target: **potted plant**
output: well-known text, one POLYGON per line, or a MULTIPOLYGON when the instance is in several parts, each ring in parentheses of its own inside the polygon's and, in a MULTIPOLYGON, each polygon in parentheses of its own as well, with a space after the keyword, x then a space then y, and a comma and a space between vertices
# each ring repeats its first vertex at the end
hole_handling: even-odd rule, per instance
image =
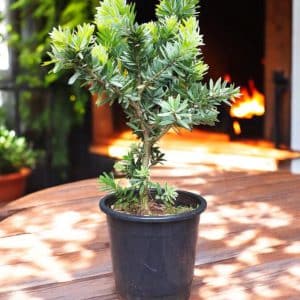
POLYGON ((222 81, 205 83, 203 78, 208 68, 203 61, 200 48, 203 44, 197 20, 198 0, 161 0, 156 9, 157 21, 139 24, 135 20, 135 7, 124 0, 102 0, 97 10, 94 24, 82 24, 73 30, 59 27, 50 32, 51 42, 50 60, 44 65, 53 64, 53 73, 65 69, 74 69, 75 73, 69 80, 70 85, 78 80, 92 92, 99 95, 98 105, 119 101, 127 117, 127 124, 140 141, 132 146, 122 160, 116 163, 115 169, 126 177, 128 184, 124 186, 117 181, 112 174, 104 174, 100 176, 100 184, 109 194, 100 201, 100 207, 107 215, 110 233, 113 264, 116 287, 122 299, 188 299, 192 280, 199 214, 206 208, 206 202, 201 196, 185 191, 177 191, 166 183, 161 185, 150 180, 150 168, 164 161, 164 154, 159 150, 158 142, 171 128, 176 130, 180 128, 191 130, 195 124, 214 125, 218 115, 217 106, 224 102, 230 104, 230 100, 239 95, 239 89, 222 81))
POLYGON ((24 137, 18 137, 14 130, 8 130, 3 124, 0 127, 0 202, 10 201, 18 198, 23 195, 26 187, 26 180, 30 173, 30 169, 35 165, 38 153, 37 151, 33 150, 24 137))

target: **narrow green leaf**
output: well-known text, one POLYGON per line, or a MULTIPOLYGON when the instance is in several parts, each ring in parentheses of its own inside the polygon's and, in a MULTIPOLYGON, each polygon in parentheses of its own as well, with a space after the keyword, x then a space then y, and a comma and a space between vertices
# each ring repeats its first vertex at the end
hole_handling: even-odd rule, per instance
POLYGON ((76 72, 69 78, 68 83, 70 85, 74 84, 76 80, 80 77, 80 73, 78 72, 76 72))

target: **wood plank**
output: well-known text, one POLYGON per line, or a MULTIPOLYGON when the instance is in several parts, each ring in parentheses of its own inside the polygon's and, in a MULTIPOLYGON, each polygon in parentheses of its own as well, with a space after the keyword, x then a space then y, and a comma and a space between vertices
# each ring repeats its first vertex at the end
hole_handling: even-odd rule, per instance
POLYGON ((47 299, 51 300, 58 299, 99 299, 103 300, 118 299, 114 287, 114 283, 111 272, 103 276, 95 276, 85 279, 71 280, 71 281, 53 284, 48 284, 41 286, 37 288, 27 289, 20 291, 11 292, 7 293, 0 293, 0 299, 5 300, 10 299, 7 297, 11 297, 11 299, 20 299, 24 300, 29 299, 47 299))
POLYGON ((82 180, 75 183, 70 183, 59 186, 48 188, 25 196, 15 201, 10 202, 1 207, 0 205, 1 211, 6 210, 18 208, 18 209, 25 208, 33 206, 39 206, 63 201, 64 202, 73 201, 79 199, 83 200, 86 198, 98 196, 100 198, 103 194, 100 190, 97 184, 97 179, 82 180))

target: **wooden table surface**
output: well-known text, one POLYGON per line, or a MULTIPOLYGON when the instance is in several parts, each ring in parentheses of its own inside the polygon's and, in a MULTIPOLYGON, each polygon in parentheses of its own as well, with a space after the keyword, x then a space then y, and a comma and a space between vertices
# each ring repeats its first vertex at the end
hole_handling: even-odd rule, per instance
MULTIPOLYGON (((193 285, 191 299, 226 299, 231 300, 256 299, 300 299, 300 175, 293 175, 286 171, 269 172, 255 171, 226 171, 207 165, 187 163, 175 166, 167 166, 154 169, 153 176, 158 181, 168 180, 179 188, 199 192, 207 199, 208 209, 201 217, 193 285)), ((98 208, 100 194, 96 179, 89 179, 44 190, 27 196, 0 207, 0 299, 104 299, 118 299, 114 286, 107 229, 105 216, 98 208)))

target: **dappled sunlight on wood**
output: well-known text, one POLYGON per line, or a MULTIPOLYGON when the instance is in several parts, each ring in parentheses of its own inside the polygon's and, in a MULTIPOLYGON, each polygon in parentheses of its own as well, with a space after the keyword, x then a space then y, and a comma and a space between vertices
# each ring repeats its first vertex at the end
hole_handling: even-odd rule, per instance
POLYGON ((203 215, 202 219, 204 223, 209 224, 215 220, 219 224, 226 223, 226 219, 238 223, 251 225, 252 224, 259 224, 271 228, 276 228, 289 225, 292 221, 292 217, 288 214, 280 209, 278 206, 263 202, 250 202, 244 201, 242 204, 238 203, 239 204, 225 205, 219 206, 214 208, 213 211, 209 211, 203 215))
POLYGON ((25 292, 18 292, 8 297, 7 300, 43 300, 43 298, 39 297, 33 297, 29 295, 25 292))
MULTIPOLYGON (((274 171, 278 169, 278 163, 280 160, 300 157, 300 153, 275 149, 272 143, 265 141, 230 141, 228 135, 220 133, 215 133, 196 130, 190 132, 182 129, 178 135, 171 131, 160 141, 160 146, 166 154, 167 163, 195 163, 210 164, 221 167, 226 170, 247 170, 274 171)), ((94 145, 89 149, 94 153, 103 154, 118 158, 122 157, 128 151, 128 147, 133 143, 137 141, 131 132, 124 132, 114 138, 105 140, 101 145, 94 145)))
POLYGON ((222 264, 222 263, 214 266, 195 268, 194 273, 196 278, 199 277, 203 278, 202 285, 203 285, 199 290, 195 289, 193 290, 191 299, 250 299, 249 296, 250 296, 246 289, 243 285, 242 279, 233 275, 240 270, 242 266, 239 264, 222 264), (217 290, 220 293, 216 293, 217 290))
POLYGON ((285 252, 288 254, 299 254, 300 256, 300 241, 295 241, 297 242, 293 242, 285 248, 285 252))
POLYGON ((1 257, 1 263, 6 265, 3 269, 0 265, 0 279, 1 283, 0 291, 4 288, 7 282, 14 282, 16 283, 20 280, 25 277, 33 278, 37 276, 42 276, 47 275, 58 281, 63 281, 70 280, 71 276, 69 272, 65 270, 65 266, 54 257, 50 245, 39 240, 30 235, 21 240, 17 241, 17 237, 11 239, 7 239, 5 245, 1 245, 2 254, 1 257), (15 267, 16 259, 20 264, 18 266, 17 273, 15 267), (13 253, 4 254, 10 250, 14 248, 13 253))
MULTIPOLYGON (((299 276, 284 274, 285 275, 281 275, 279 279, 280 284, 288 287, 299 292, 297 294, 299 297, 300 287, 300 281, 299 276)), ((295 299, 297 299, 296 297, 295 299)))
POLYGON ((280 291, 275 288, 261 284, 259 284, 253 288, 254 293, 259 296, 264 298, 265 299, 273 299, 277 297, 280 297, 281 295, 280 291))
POLYGON ((234 263, 232 260, 224 263, 221 262, 213 264, 203 265, 194 269, 194 281, 191 299, 278 299, 297 299, 300 288, 300 280, 298 271, 298 267, 294 266, 290 268, 287 266, 293 262, 289 261, 283 261, 281 268, 271 263, 264 263, 247 269, 243 263, 234 263), (296 298, 290 297, 287 295, 294 295, 296 298))
POLYGON ((190 179, 192 178, 188 178, 186 179, 182 179, 181 181, 182 185, 188 184, 195 185, 201 185, 206 183, 206 180, 203 178, 196 178, 190 179))
MULTIPOLYGON (((293 184, 283 200, 280 192, 273 193, 278 187, 275 173, 271 177, 274 188, 269 190, 269 195, 265 197, 261 196, 265 189, 258 189, 259 193, 253 195, 250 175, 244 179, 239 178, 238 183, 249 184, 249 188, 244 188, 239 191, 239 187, 236 182, 228 180, 227 192, 232 186, 233 192, 221 193, 223 187, 219 180, 214 189, 204 189, 208 193, 205 197, 208 203, 208 210, 201 216, 198 247, 194 272, 194 285, 191 300, 205 299, 287 299, 299 294, 300 278, 300 243, 292 239, 299 239, 299 225, 296 221, 296 213, 297 209, 292 207, 299 207, 298 201, 297 185, 293 184)), ((261 184, 259 174, 254 175, 256 186, 261 184)), ((264 176, 264 185, 269 182, 268 176, 264 176)), ((210 182, 209 177, 202 175, 207 179, 206 187, 210 182)), ((278 182, 285 180, 283 176, 278 182)), ((199 186, 199 191, 203 190, 202 186, 199 186)))
POLYGON ((219 154, 217 155, 208 153, 199 153, 196 149, 192 152, 186 152, 180 151, 180 153, 175 151, 166 151, 166 157, 168 161, 177 162, 191 162, 195 161, 195 159, 199 162, 203 162, 207 163, 214 164, 226 170, 232 169, 243 170, 252 170, 269 171, 273 171, 277 170, 277 161, 272 158, 256 157, 245 157, 244 155, 232 154, 219 154))
MULTIPOLYGON (((190 300, 247 299, 263 300, 268 299, 297 299, 300 292, 300 235, 299 213, 300 207, 299 196, 300 176, 292 175, 287 171, 265 172, 251 167, 251 162, 244 170, 217 164, 211 161, 192 161, 191 157, 198 157, 190 152, 179 152, 185 145, 178 143, 177 161, 168 161, 165 166, 157 166, 152 170, 153 181, 163 182, 167 181, 179 189, 189 190, 204 196, 208 204, 206 212, 201 215, 196 256, 192 294, 190 300)), ((95 178, 52 188, 24 197, 1 208, 0 213, 0 283, 0 299, 65 299, 117 299, 113 280, 107 227, 105 215, 99 211, 98 203, 101 195, 95 178)), ((226 147, 227 141, 223 140, 224 152, 231 153, 226 147)))
POLYGON ((206 239, 211 240, 220 240, 224 238, 225 238, 228 233, 228 229, 224 228, 226 227, 222 227, 218 226, 220 227, 211 228, 201 232, 201 236, 206 239))
POLYGON ((181 183, 184 181, 189 184, 204 184, 206 183, 206 179, 202 176, 200 175, 211 173, 212 169, 207 167, 195 168, 192 165, 186 164, 182 165, 170 167, 168 165, 162 166, 164 167, 159 166, 155 167, 151 170, 151 175, 156 178, 163 178, 171 175, 173 180, 179 179, 181 183))
MULTIPOLYGON (((96 255, 96 251, 108 249, 108 242, 101 243, 99 239, 99 234, 98 230, 105 221, 105 216, 99 213, 97 205, 98 199, 93 199, 93 205, 90 204, 91 200, 71 206, 67 210, 63 204, 55 205, 51 205, 42 209, 33 208, 22 211, 2 221, 3 233, 8 229, 17 235, 2 237, 0 241, 1 267, 0 265, 0 292, 6 290, 9 286, 30 287, 33 282, 39 282, 45 284, 52 282, 66 282, 75 279, 86 272, 83 270, 89 269, 91 265, 100 264, 102 263, 106 269, 108 252, 104 255, 100 257, 96 255), (18 266, 18 272, 16 272, 16 263, 18 266)), ((103 231, 102 236, 107 237, 106 231, 103 231)))
POLYGON ((249 246, 245 249, 241 251, 237 258, 237 260, 245 263, 250 265, 254 264, 258 264, 261 262, 259 258, 260 255, 264 253, 271 253, 275 251, 276 251, 276 247, 283 244, 284 242, 278 239, 263 237, 259 237, 254 240, 254 244, 253 244, 249 246))
MULTIPOLYGON (((287 271, 289 271, 287 272, 294 276, 298 278, 300 281, 300 264, 296 265, 298 266, 294 266, 290 267, 287 271)), ((298 285, 299 291, 300 289, 300 285, 298 285)))
POLYGON ((257 236, 258 232, 258 230, 252 229, 248 229, 250 230, 246 230, 231 238, 230 240, 226 241, 226 244, 230 247, 236 247, 246 243, 252 240, 257 236))

